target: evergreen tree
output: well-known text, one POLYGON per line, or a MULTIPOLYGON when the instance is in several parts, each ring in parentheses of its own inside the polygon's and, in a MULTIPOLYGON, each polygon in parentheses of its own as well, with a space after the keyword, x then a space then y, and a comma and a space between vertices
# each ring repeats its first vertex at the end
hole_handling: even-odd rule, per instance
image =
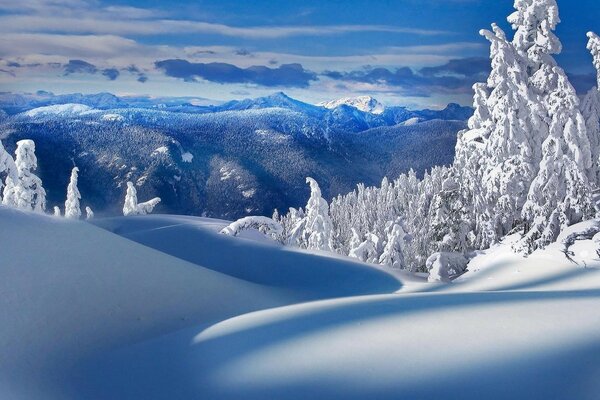
POLYGON ((73 167, 71 174, 70 181, 67 188, 67 197, 65 203, 65 218, 79 219, 81 215, 80 202, 81 196, 77 186, 78 182, 78 167, 73 167))
POLYGON ((17 176, 9 175, 6 180, 6 184, 4 191, 3 204, 21 209, 42 212, 45 210, 46 202, 46 193, 42 185, 42 181, 34 172, 37 168, 37 159, 35 155, 35 143, 31 140, 22 140, 17 142, 16 156, 15 161, 17 176))
MULTIPOLYGON (((6 151, 0 140, 0 173, 4 174, 8 177, 14 182, 18 181, 18 177, 17 168, 15 162, 11 155, 6 151)), ((2 180, 0 180, 0 191, 4 187, 2 180)))
POLYGON ((329 251, 333 251, 333 244, 332 240, 333 228, 329 213, 329 206, 326 200, 322 198, 320 187, 314 178, 307 177, 306 181, 310 186, 311 193, 306 208, 306 214, 304 224, 304 230, 301 240, 302 246, 308 249, 312 249, 329 251))
POLYGON ((88 206, 85 207, 86 213, 86 220, 90 220, 94 218, 94 213, 92 209, 88 206))
POLYGON ((387 241, 382 254, 379 259, 379 264, 395 268, 405 269, 405 259, 404 257, 406 240, 408 236, 399 222, 393 223, 388 230, 387 241))
POLYGON ((590 31, 587 35, 589 39, 587 47, 590 51, 593 57, 593 63, 597 72, 597 86, 590 89, 583 99, 581 106, 581 111, 586 123, 586 127, 591 148, 592 167, 588 176, 590 182, 597 188, 600 184, 600 92, 598 89, 600 86, 600 37, 590 31))

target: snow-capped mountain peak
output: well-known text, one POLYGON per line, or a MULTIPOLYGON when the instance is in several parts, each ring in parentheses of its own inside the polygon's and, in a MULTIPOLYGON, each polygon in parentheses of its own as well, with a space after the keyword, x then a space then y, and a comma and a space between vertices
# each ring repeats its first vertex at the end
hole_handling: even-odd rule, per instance
POLYGON ((370 96, 359 96, 357 97, 351 97, 343 98, 327 102, 323 102, 318 104, 318 105, 328 109, 333 109, 338 107, 342 105, 346 105, 357 109, 361 111, 370 113, 375 114, 382 114, 385 107, 378 101, 374 98, 370 96))

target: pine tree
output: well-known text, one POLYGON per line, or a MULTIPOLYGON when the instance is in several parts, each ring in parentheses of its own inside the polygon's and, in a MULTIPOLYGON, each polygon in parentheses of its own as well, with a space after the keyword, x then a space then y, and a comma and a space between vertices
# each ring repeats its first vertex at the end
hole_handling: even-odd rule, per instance
POLYGON ((405 260, 404 256, 406 240, 408 236, 399 221, 390 225, 387 241, 382 254, 379 259, 379 264, 395 268, 405 269, 405 260))
POLYGON ((34 172, 37 168, 37 159, 35 155, 35 143, 31 140, 22 140, 17 142, 17 145, 15 162, 17 173, 16 177, 9 175, 6 180, 6 184, 4 191, 3 204, 21 209, 39 212, 43 212, 46 205, 46 193, 42 185, 42 181, 34 172))
POLYGON ((71 174, 70 181, 67 188, 67 197, 65 203, 65 218, 75 219, 79 219, 81 216, 80 202, 81 196, 77 186, 78 182, 78 173, 79 169, 77 167, 73 167, 71 174))
POLYGON ((306 212, 303 235, 302 239, 303 247, 310 249, 333 251, 333 246, 332 240, 333 226, 329 214, 329 206, 326 200, 322 198, 320 187, 314 178, 307 177, 306 181, 310 186, 311 193, 306 208, 306 212))
POLYGON ((587 47, 590 51, 593 57, 593 63, 597 72, 597 86, 590 89, 583 99, 581 106, 581 111, 586 123, 586 127, 591 148, 592 167, 588 176, 590 182, 597 188, 600 184, 600 92, 598 89, 600 86, 600 37, 590 31, 587 35, 589 39, 587 47))
MULTIPOLYGON (((15 162, 11 155, 6 151, 0 140, 0 173, 4 174, 8 177, 14 182, 18 181, 18 177, 17 168, 15 162)), ((0 190, 2 190, 3 186, 2 180, 0 180, 0 190)))
POLYGON ((486 104, 490 111, 492 122, 488 138, 485 142, 483 173, 482 178, 482 203, 476 210, 479 220, 481 247, 487 247, 498 240, 520 223, 520 215, 521 209, 526 200, 529 185, 534 177, 534 168, 531 162, 533 156, 529 107, 530 100, 527 85, 527 77, 516 51, 511 43, 507 41, 505 33, 496 25, 492 24, 493 32, 482 30, 481 34, 491 42, 492 71, 487 82, 492 91, 487 99, 486 104))
POLYGON ((513 43, 523 60, 526 69, 529 86, 535 98, 535 111, 537 115, 533 126, 538 140, 542 140, 540 160, 536 176, 529 189, 527 200, 522 212, 525 230, 523 240, 514 247, 526 255, 537 248, 543 247, 555 239, 561 229, 582 219, 590 216, 592 208, 589 182, 587 178, 592 164, 592 154, 585 121, 579 110, 579 100, 565 73, 557 64, 552 55, 560 53, 563 47, 553 31, 560 22, 556 0, 516 0, 515 5, 516 11, 508 19, 516 31, 513 43))
POLYGON ((94 213, 92 209, 88 206, 85 207, 86 213, 86 220, 90 220, 94 218, 94 213))

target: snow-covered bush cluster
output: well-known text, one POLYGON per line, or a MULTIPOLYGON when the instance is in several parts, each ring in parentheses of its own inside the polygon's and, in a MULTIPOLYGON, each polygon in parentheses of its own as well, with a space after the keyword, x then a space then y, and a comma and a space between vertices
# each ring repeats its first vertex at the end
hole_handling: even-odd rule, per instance
POLYGON ((158 196, 148 201, 142 203, 138 203, 137 196, 137 192, 133 183, 131 182, 127 182, 127 190, 124 203, 123 210, 123 216, 138 215, 145 215, 151 213, 155 207, 161 200, 158 196))
MULTIPOLYGON (((491 72, 486 82, 474 85, 474 114, 468 122, 468 129, 459 133, 454 164, 448 167, 435 167, 420 180, 412 171, 391 182, 385 178, 379 188, 359 186, 354 192, 333 199, 330 206, 321 198, 317 183, 311 179, 311 198, 305 210, 290 209, 289 214, 273 217, 282 224, 287 243, 304 248, 330 250, 366 261, 411 270, 441 269, 463 260, 458 256, 472 250, 487 248, 510 233, 519 233, 522 237, 512 246, 516 252, 526 255, 555 241, 561 232, 571 225, 595 217, 598 213, 591 193, 600 185, 600 92, 595 87, 580 101, 566 75, 553 58, 563 47, 553 32, 559 22, 556 0, 515 0, 515 12, 507 18, 515 32, 511 41, 497 24, 480 32, 490 43, 491 72), (429 256, 438 253, 435 259, 429 256)), ((589 32, 589 45, 600 82, 600 37, 589 32)))

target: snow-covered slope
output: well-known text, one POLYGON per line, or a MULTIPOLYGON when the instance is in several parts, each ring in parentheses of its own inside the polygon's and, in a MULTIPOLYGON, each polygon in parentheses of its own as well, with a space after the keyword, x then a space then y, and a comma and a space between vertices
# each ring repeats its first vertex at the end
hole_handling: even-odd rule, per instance
MULTIPOLYGON (((204 330, 189 329, 108 354, 83 368, 84 377, 76 387, 80 397, 99 398, 167 398, 254 399, 303 399, 313 397, 321 399, 407 398, 416 399, 594 399, 600 390, 596 375, 600 365, 600 289, 600 262, 577 266, 556 249, 539 252, 526 259, 510 254, 508 241, 477 257, 459 283, 447 285, 412 282, 397 293, 318 301, 250 313, 214 325, 204 330), (145 369, 135 368, 143 362, 145 369)), ((579 257, 589 257, 592 240, 577 242, 572 249, 579 257)))
MULTIPOLYGON (((600 391, 597 375, 600 366, 600 267, 594 239, 580 240, 569 247, 571 262, 558 243, 525 259, 509 252, 512 238, 472 259, 468 272, 452 284, 428 284, 424 280, 396 278, 370 266, 342 258, 284 248, 249 231, 241 239, 218 234, 227 221, 188 217, 159 215, 96 220, 96 225, 32 214, 0 207, 2 258, 0 265, 0 397, 19 400, 56 399, 294 399, 433 398, 456 399, 594 399, 600 391)), ((589 232, 598 222, 587 222, 571 229, 589 232)))
MULTIPOLYGON (((199 250, 215 253, 206 260, 228 254, 227 265, 220 269, 227 273, 216 272, 218 268, 185 261, 131 241, 87 223, 27 213, 0 207, 2 258, 0 265, 0 399, 63 399, 100 398, 69 393, 79 379, 81 365, 91 362, 106 352, 192 326, 194 330, 245 312, 316 298, 396 290, 401 284, 391 276, 357 263, 287 251, 275 246, 218 235, 210 227, 222 227, 224 222, 205 220, 195 224, 185 220, 148 219, 149 226, 167 232, 171 243, 184 242, 190 230, 178 229, 174 225, 199 229, 191 235, 197 243, 210 242, 210 249, 186 241, 190 255, 199 250), (274 261, 284 252, 281 269, 288 274, 287 280, 298 284, 286 285, 259 279, 267 271, 277 276, 274 261), (254 257, 241 257, 253 247, 258 247, 254 257), (245 276, 250 279, 238 279, 234 275, 245 276)), ((143 217, 108 223, 131 234, 145 229, 143 217)), ((112 399, 123 398, 116 392, 112 399)))
POLYGON ((382 114, 386 108, 381 103, 374 98, 370 96, 359 96, 357 97, 351 97, 343 98, 326 102, 319 103, 318 105, 328 109, 334 109, 342 105, 346 105, 357 109, 364 112, 375 114, 382 114))

